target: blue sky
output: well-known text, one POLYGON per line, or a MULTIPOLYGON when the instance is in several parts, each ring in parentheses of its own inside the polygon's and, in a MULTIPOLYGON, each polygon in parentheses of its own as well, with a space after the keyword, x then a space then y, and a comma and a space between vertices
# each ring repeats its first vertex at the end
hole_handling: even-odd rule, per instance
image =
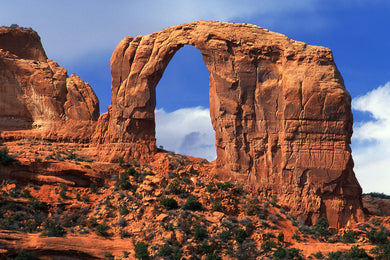
MULTIPOLYGON (((110 77, 109 60, 112 52, 121 39, 128 35, 132 36, 149 34, 167 27, 197 20, 211 20, 250 23, 284 34, 293 39, 316 45, 326 46, 332 49, 336 63, 344 79, 346 87, 353 99, 353 110, 355 121, 352 147, 355 164, 355 172, 365 192, 376 191, 390 193, 390 120, 387 111, 390 98, 390 73, 388 64, 390 59, 390 37, 389 28, 390 0, 276 0, 272 1, 256 0, 227 1, 205 0, 192 1, 182 0, 107 1, 89 0, 79 1, 73 0, 61 1, 39 0, 3 0, 0 12, 0 25, 9 25, 15 23, 25 27, 31 27, 39 33, 48 56, 67 69, 69 74, 75 73, 91 84, 100 100, 101 112, 105 112, 110 102, 110 77)), ((157 141, 166 148, 177 152, 196 155, 212 159, 215 154, 212 131, 208 116, 208 73, 199 51, 190 46, 181 49, 173 58, 157 88, 157 108, 156 112, 157 132, 157 141), (177 124, 183 125, 181 130, 177 132, 177 124)))

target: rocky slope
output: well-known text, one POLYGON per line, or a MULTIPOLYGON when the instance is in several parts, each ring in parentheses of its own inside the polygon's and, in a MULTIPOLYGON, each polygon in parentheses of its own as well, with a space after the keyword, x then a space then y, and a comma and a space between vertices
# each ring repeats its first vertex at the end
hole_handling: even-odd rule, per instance
POLYGON ((328 222, 323 218, 311 227, 296 219, 290 210, 280 205, 278 197, 266 198, 239 184, 223 181, 220 176, 209 176, 210 166, 205 160, 168 153, 156 154, 152 163, 142 165, 135 161, 115 163, 102 163, 93 159, 86 149, 59 144, 25 139, 17 141, 8 141, 4 143, 10 150, 8 156, 16 156, 19 161, 0 166, 1 179, 0 190, 0 259, 35 255, 43 259, 143 259, 148 255, 152 259, 320 259, 337 256, 344 257, 362 256, 364 252, 382 259, 389 252, 390 218, 373 217, 366 223, 355 224, 339 230, 327 228, 328 222))

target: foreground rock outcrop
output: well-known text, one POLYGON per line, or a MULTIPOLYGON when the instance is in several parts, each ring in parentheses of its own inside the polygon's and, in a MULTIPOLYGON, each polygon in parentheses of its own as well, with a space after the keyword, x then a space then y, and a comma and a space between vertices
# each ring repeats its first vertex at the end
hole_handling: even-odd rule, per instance
POLYGON ((266 197, 276 196, 278 202, 301 220, 310 225, 325 216, 333 227, 341 227, 364 219, 361 197, 361 189, 353 172, 353 162, 349 145, 352 132, 351 100, 329 49, 294 41, 283 35, 252 25, 201 21, 173 27, 145 36, 127 37, 121 41, 111 57, 112 83, 112 103, 107 112, 99 117, 97 99, 90 86, 75 75, 68 77, 66 70, 53 61, 48 60, 36 33, 32 30, 0 28, 0 126, 1 136, 5 141, 27 137, 40 138, 57 142, 84 143, 90 150, 88 154, 100 161, 115 161, 121 156, 126 161, 136 160, 151 163, 159 151, 156 146, 154 109, 156 104, 156 86, 169 62, 176 52, 185 45, 192 45, 201 51, 210 76, 210 114, 215 133, 217 154, 214 168, 210 174, 217 174, 225 180, 240 182, 253 189, 253 193, 266 197), (17 46, 29 46, 26 50, 17 46))
POLYGON ((345 226, 351 218, 356 221, 362 218, 361 189, 353 172, 353 163, 349 146, 352 130, 351 98, 344 86, 343 80, 333 60, 332 52, 328 48, 312 46, 292 40, 285 36, 251 25, 201 21, 169 28, 146 36, 128 37, 122 40, 114 52, 111 60, 112 76, 112 105, 100 126, 106 130, 104 136, 99 135, 98 142, 121 143, 132 143, 131 154, 152 154, 156 152, 154 111, 156 102, 156 86, 170 60, 183 45, 192 45, 201 51, 210 76, 210 114, 215 133, 217 154, 216 165, 218 172, 226 178, 249 184, 266 196, 275 195, 301 217, 306 223, 311 224, 321 216, 326 216, 334 227, 345 226))
POLYGON ((33 129, 44 138, 65 139, 77 140, 85 137, 85 133, 74 130, 81 128, 86 130, 84 125, 98 120, 99 114, 99 103, 97 98, 90 86, 75 75, 68 76, 66 70, 53 61, 47 58, 37 33, 30 29, 11 29, 1 26, 0 32, 0 131, 33 129))

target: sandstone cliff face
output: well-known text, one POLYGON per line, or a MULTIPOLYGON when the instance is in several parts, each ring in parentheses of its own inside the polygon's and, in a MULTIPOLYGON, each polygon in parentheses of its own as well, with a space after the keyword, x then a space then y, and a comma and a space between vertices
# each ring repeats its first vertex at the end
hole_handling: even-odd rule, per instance
MULTIPOLYGON (((76 125, 90 121, 97 121, 99 114, 99 104, 96 96, 89 85, 73 74, 69 79, 66 69, 60 67, 56 62, 47 59, 38 35, 30 29, 11 29, 2 27, 0 33, 0 130, 14 130, 33 129, 45 131, 42 137, 59 136, 58 132, 65 126, 70 130, 76 125)), ((63 132, 64 138, 77 139, 77 134, 85 134, 72 131, 63 132)))
POLYGON ((349 146, 352 129, 351 98, 344 86, 342 78, 334 63, 331 51, 327 48, 311 46, 301 42, 294 41, 283 35, 271 32, 256 26, 249 25, 201 21, 173 27, 146 36, 128 37, 122 40, 114 52, 111 59, 112 77, 112 104, 108 113, 102 117, 96 132, 105 135, 94 135, 97 143, 129 143, 128 156, 138 156, 156 153, 154 111, 156 103, 156 86, 171 58, 184 45, 192 45, 201 51, 210 76, 210 115, 215 133, 217 154, 216 165, 219 173, 227 179, 233 179, 250 185, 266 196, 277 195, 282 204, 287 205, 309 225, 321 216, 328 217, 332 226, 338 227, 346 225, 348 221, 362 219, 361 189, 353 172, 353 163, 349 146))

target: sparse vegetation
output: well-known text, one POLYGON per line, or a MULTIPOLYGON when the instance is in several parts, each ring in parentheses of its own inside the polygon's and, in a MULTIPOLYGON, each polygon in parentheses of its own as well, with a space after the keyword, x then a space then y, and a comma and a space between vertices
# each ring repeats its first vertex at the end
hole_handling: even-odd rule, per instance
POLYGON ((171 210, 176 209, 178 208, 178 204, 176 200, 172 198, 164 198, 161 200, 161 204, 165 207, 166 210, 171 210))
POLYGON ((0 161, 2 165, 7 166, 11 164, 15 161, 15 157, 10 155, 9 156, 9 151, 7 147, 6 146, 0 149, 0 161))
POLYGON ((150 258, 148 250, 148 246, 143 242, 140 242, 135 245, 135 257, 138 259, 146 260, 150 258))

